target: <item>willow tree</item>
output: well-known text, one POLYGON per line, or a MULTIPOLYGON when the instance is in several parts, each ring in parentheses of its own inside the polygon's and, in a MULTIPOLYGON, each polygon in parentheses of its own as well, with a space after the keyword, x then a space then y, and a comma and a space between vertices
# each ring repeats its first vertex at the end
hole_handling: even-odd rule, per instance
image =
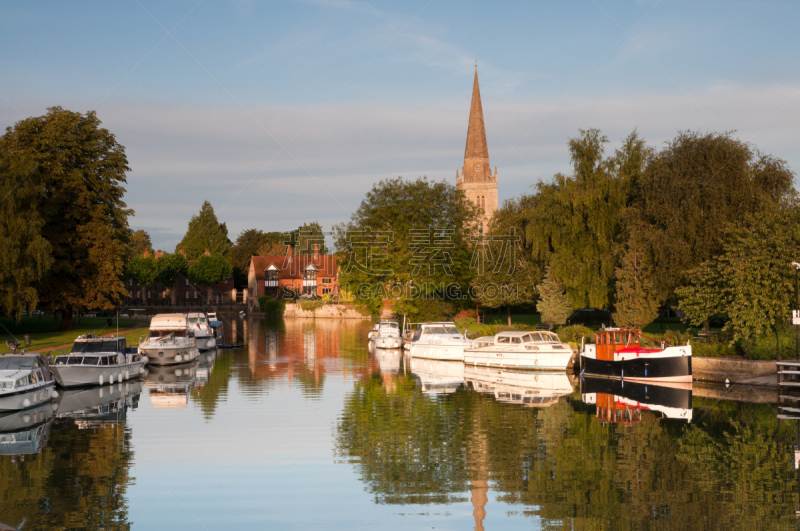
POLYGON ((604 157, 608 139, 596 129, 580 130, 580 137, 569 140, 569 148, 573 171, 571 176, 557 174, 552 183, 538 183, 537 188, 538 194, 535 206, 528 211, 527 235, 534 261, 551 264, 553 272, 561 281, 574 307, 610 307, 613 301, 615 271, 618 265, 620 252, 625 239, 624 224, 625 209, 629 206, 642 170, 650 156, 650 151, 634 130, 612 157, 604 157))
POLYGON ((642 229, 644 248, 653 267, 653 279, 660 300, 676 302, 675 289, 687 284, 689 272, 704 262, 723 254, 727 229, 748 215, 760 216, 776 210, 795 194, 792 186, 793 174, 784 161, 758 152, 755 148, 727 133, 710 133, 682 132, 649 162, 639 181, 637 197, 631 208, 631 214, 642 229))
MULTIPOLYGON (((29 303, 35 297, 48 308, 63 311, 62 329, 72 329, 72 312, 81 308, 111 309, 127 297, 122 278, 131 232, 128 226, 128 217, 132 212, 122 200, 128 167, 124 148, 108 130, 100 127, 101 123, 93 111, 81 114, 54 107, 43 116, 24 119, 8 129, 0 142, 0 151, 13 157, 19 165, 2 179, 7 180, 28 168, 25 178, 19 182, 20 191, 10 194, 0 207, 6 220, 20 204, 11 205, 18 197, 26 207, 24 216, 30 220, 22 227, 31 237, 31 256, 24 258, 26 269, 16 276, 18 280, 27 274, 24 286, 18 283, 14 289, 23 293, 29 303), (49 244, 49 259, 44 259, 45 247, 42 238, 49 244)), ((16 231, 12 223, 2 223, 1 231, 16 231)), ((10 284, 3 278, 4 288, 10 284)))
POLYGON ((616 273, 616 295, 615 310, 613 317, 615 324, 634 329, 641 329, 657 318, 659 306, 650 274, 651 268, 646 256, 640 249, 634 246, 627 249, 622 258, 621 264, 616 273))

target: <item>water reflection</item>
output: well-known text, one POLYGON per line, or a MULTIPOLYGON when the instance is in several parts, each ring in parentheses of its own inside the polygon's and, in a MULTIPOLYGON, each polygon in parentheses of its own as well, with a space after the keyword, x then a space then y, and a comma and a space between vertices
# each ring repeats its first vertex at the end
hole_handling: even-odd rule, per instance
POLYGON ((465 366, 465 377, 475 391, 492 395, 497 401, 521 405, 528 407, 547 407, 557 402, 560 397, 571 394, 574 389, 569 374, 556 372, 542 372, 518 371, 483 367, 465 366))
POLYGON ((54 405, 49 401, 38 406, 0 416, 0 455, 7 456, 21 456, 39 453, 47 444, 50 426, 53 417, 54 405))
POLYGON ((584 403, 596 406, 596 417, 607 422, 613 422, 631 424, 654 418, 665 418, 692 421, 692 383, 679 383, 659 385, 637 382, 598 378, 584 377, 581 381, 582 399, 584 403))
POLYGON ((189 399, 189 393, 195 381, 199 363, 197 359, 189 363, 166 366, 148 366, 146 375, 144 379, 144 386, 148 390, 151 402, 154 408, 181 408, 187 406, 189 399))
POLYGON ((142 386, 140 380, 130 380, 126 382, 91 388, 75 388, 62 391, 56 402, 57 418, 72 418, 79 429, 93 428, 124 423, 128 410, 137 409, 142 386))
POLYGON ((411 357, 408 362, 409 369, 423 394, 446 394, 453 393, 464 385, 465 381, 464 370, 465 365, 461 362, 455 361, 433 360, 431 359, 411 357))

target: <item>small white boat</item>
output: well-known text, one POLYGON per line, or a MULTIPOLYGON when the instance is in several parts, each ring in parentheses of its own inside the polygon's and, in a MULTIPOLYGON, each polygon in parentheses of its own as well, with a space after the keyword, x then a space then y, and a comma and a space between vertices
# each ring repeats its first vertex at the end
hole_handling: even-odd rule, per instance
POLYGON ((560 397, 573 393, 573 387, 567 373, 520 371, 465 365, 464 374, 465 378, 476 391, 493 395, 497 401, 517 404, 529 407, 547 407, 557 403, 560 397))
POLYGON ((463 386, 465 382, 464 371, 464 364, 459 361, 452 361, 418 358, 412 358, 409 361, 409 367, 415 381, 419 386, 422 392, 427 395, 440 395, 453 393, 463 386))
POLYGON ((216 312, 207 313, 209 325, 212 328, 214 337, 216 341, 217 345, 225 342, 225 336, 224 325, 223 321, 218 319, 216 312))
POLYGON ((42 403, 48 402, 58 394, 54 389, 55 383, 49 368, 49 361, 40 354, 23 352, 18 354, 8 354, 0 355, 0 412, 17 411, 37 406, 42 403))
POLYGON ((189 327, 186 315, 182 314, 160 314, 153 317, 150 324, 150 333, 149 337, 141 341, 138 349, 140 354, 147 356, 149 365, 169 365, 185 363, 193 361, 198 357, 199 353, 194 336, 189 327))
POLYGON ((539 370, 552 370, 565 371, 573 357, 573 353, 570 346, 561 342, 556 333, 546 331, 508 331, 499 333, 492 337, 482 337, 474 340, 473 346, 464 351, 464 362, 469 365, 502 368, 539 370))
POLYGON ((199 350, 206 350, 215 349, 217 344, 214 332, 214 328, 210 325, 210 318, 205 312, 191 312, 187 314, 187 321, 190 329, 194 334, 196 345, 199 350))
POLYGON ((377 323, 375 327, 369 332, 368 336, 371 342, 371 346, 380 349, 398 349, 403 347, 403 338, 401 337, 399 325, 396 321, 382 321, 377 323))
POLYGON ((461 334, 453 322, 421 323, 414 331, 411 338, 411 346, 408 353, 413 357, 454 361, 463 361, 465 349, 472 345, 471 341, 461 334))
POLYGON ((143 368, 145 361, 138 352, 130 352, 126 345, 126 339, 119 337, 94 337, 89 333, 78 337, 73 345, 72 350, 69 354, 56 356, 51 366, 51 370, 58 385, 67 388, 72 387, 105 385, 137 378, 144 372, 143 368))

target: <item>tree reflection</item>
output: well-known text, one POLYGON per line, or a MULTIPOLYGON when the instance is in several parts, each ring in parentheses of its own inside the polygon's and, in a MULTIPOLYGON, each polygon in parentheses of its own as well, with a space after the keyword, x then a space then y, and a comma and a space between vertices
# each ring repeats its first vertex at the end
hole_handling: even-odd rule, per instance
POLYGON ((693 422, 654 419, 629 426, 605 423, 595 417, 593 408, 582 403, 577 392, 549 407, 532 409, 496 401, 492 396, 464 390, 442 397, 424 397, 409 375, 381 376, 376 373, 357 383, 353 392, 347 397, 337 431, 337 455, 354 459, 356 470, 377 503, 395 504, 473 502, 477 529, 481 529, 485 512, 493 512, 485 489, 495 490, 499 501, 527 506, 526 514, 536 517, 548 529, 715 528, 746 529, 798 528, 795 512, 798 494, 793 461, 794 425, 776 423, 774 406, 694 400, 693 422))
POLYGON ((21 456, 3 456, 0 460, 0 514, 7 525, 18 525, 24 522, 23 529, 104 529, 129 529, 126 493, 132 459, 129 430, 122 424, 107 426, 101 429, 76 430, 73 420, 55 420, 50 433, 48 445, 40 454, 21 456))

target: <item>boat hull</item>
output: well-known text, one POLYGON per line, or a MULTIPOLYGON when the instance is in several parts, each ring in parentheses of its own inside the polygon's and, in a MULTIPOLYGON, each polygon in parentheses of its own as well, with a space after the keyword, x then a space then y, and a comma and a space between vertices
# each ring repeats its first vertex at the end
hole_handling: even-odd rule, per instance
POLYGON ((143 372, 143 361, 138 361, 129 363, 110 366, 70 365, 51 365, 51 371, 59 386, 66 388, 104 385, 110 383, 117 383, 140 377, 143 372))
POLYGON ((562 352, 547 352, 509 351, 492 350, 484 349, 466 350, 464 354, 464 362, 468 365, 507 369, 549 371, 565 371, 571 361, 573 354, 570 349, 562 352))
POLYGON ((415 343, 409 351, 410 355, 415 358, 419 358, 448 361, 463 361, 464 357, 464 351, 470 345, 454 345, 452 344, 442 345, 415 343))
POLYGON ((616 361, 602 360, 581 355, 581 374, 610 378, 658 382, 692 382, 692 374, 691 356, 656 356, 650 355, 629 359, 625 359, 616 361))
POLYGON ((37 406, 51 400, 55 384, 55 381, 52 380, 44 382, 40 385, 32 386, 28 389, 18 391, 14 390, 0 394, 0 412, 5 412, 22 410, 37 406))
POLYGON ((372 344, 374 348, 383 349, 398 349, 402 348, 403 344, 403 339, 399 337, 391 337, 380 336, 372 338, 372 344))
POLYGON ((202 337, 196 337, 195 340, 197 348, 202 351, 207 350, 216 349, 216 339, 212 336, 204 336, 202 337))
POLYGON ((148 365, 154 365, 158 366, 167 365, 175 365, 193 361, 199 356, 199 351, 196 346, 151 345, 139 345, 139 353, 148 357, 148 365))

